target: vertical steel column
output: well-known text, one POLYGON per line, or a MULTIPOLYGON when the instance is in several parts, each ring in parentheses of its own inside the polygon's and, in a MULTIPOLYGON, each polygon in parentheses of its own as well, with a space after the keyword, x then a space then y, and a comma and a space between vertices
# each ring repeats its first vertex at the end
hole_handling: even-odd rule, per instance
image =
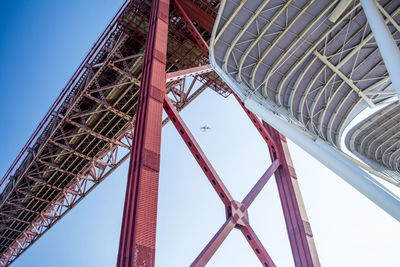
POLYGON ((399 73, 400 67, 400 51, 379 10, 377 4, 374 0, 360 0, 362 6, 367 19, 377 44, 379 48, 379 50, 388 72, 394 88, 396 91, 399 98, 400 98, 400 77, 399 73))
MULTIPOLYGON (((274 140, 276 149, 278 153, 281 166, 275 171, 275 176, 285 220, 294 260, 296 267, 302 266, 303 267, 320 266, 320 264, 313 237, 310 224, 308 220, 297 179, 285 137, 265 122, 263 122, 264 127, 274 140)), ((273 153, 271 152, 271 160, 275 159, 273 153)))
POLYGON ((312 234, 311 227, 308 220, 301 194, 297 181, 296 175, 290 155, 285 137, 272 127, 265 122, 261 123, 257 116, 247 109, 244 104, 234 92, 233 94, 257 129, 267 144, 269 149, 271 160, 274 161, 278 159, 281 165, 275 172, 275 176, 283 211, 294 260, 296 267, 313 267, 320 266, 319 260, 312 234))
POLYGON ((146 47, 137 113, 134 131, 134 142, 132 147, 125 200, 117 264, 118 267, 145 266, 155 266, 155 247, 159 172, 162 116, 163 103, 166 90, 166 79, 165 70, 168 34, 169 8, 169 0, 153 0, 146 47))

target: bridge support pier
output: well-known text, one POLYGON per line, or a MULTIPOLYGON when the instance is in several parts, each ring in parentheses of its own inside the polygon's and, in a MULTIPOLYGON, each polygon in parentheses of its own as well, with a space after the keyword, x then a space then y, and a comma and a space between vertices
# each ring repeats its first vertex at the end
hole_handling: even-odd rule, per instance
MULTIPOLYGON (((270 134, 275 141, 276 146, 281 164, 281 167, 275 172, 275 176, 284 216, 289 239, 291 246, 295 266, 320 266, 320 264, 310 224, 306 213, 305 206, 303 202, 294 167, 291 158, 287 142, 285 137, 265 122, 263 122, 263 126, 270 134)), ((273 158, 272 152, 270 157, 273 158)))
POLYGON ((158 185, 160 161, 160 152, 163 102, 166 91, 166 73, 165 75, 169 13, 169 0, 154 0, 152 6, 149 29, 146 46, 142 77, 134 133, 133 147, 131 154, 122 223, 117 265, 119 267, 145 266, 150 267, 155 265, 155 244, 157 215, 158 185))

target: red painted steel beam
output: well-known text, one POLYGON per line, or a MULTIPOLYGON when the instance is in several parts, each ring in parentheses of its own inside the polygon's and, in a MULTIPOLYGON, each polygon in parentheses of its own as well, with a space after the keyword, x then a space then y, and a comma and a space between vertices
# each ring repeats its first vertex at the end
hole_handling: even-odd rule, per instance
POLYGON ((165 72, 168 34, 169 8, 169 0, 153 0, 152 6, 148 37, 146 46, 142 77, 134 134, 134 142, 131 154, 121 232, 117 263, 117 267, 146 266, 155 266, 155 247, 157 212, 158 188, 161 136, 163 102, 166 91, 166 76, 165 72))
POLYGON ((247 227, 241 227, 240 229, 242 233, 245 237, 250 246, 264 267, 274 267, 276 266, 268 253, 250 225, 245 226, 247 227))
POLYGON ((279 159, 281 166, 275 172, 275 176, 284 216, 293 256, 296 267, 320 266, 319 260, 310 225, 297 181, 297 179, 285 137, 265 122, 261 123, 257 116, 248 110, 240 99, 234 94, 235 97, 266 142, 269 148, 271 160, 279 159))
POLYGON ((99 49, 101 44, 103 43, 107 36, 112 30, 116 25, 124 9, 129 1, 125 0, 124 4, 120 8, 117 13, 96 42, 91 49, 79 66, 67 84, 62 90, 55 101, 45 115, 35 130, 17 156, 5 174, 0 180, 0 189, 3 184, 9 177, 14 169, 20 161, 34 141, 38 136, 42 129, 44 129, 45 125, 50 119, 54 111, 61 105, 62 101, 68 94, 72 90, 74 83, 79 79, 80 75, 86 70, 85 64, 91 60, 99 49))
MULTIPOLYGON (((281 166, 275 173, 276 181, 283 211, 292 252, 295 264, 296 267, 303 267, 320 266, 320 264, 309 221, 308 220, 297 179, 285 137, 265 122, 263 122, 263 125, 266 130, 275 141, 275 147, 279 155, 281 166)), ((271 158, 273 157, 273 153, 271 152, 271 158)))
MULTIPOLYGON (((255 233, 250 225, 251 224, 247 224, 239 227, 249 244, 262 264, 267 267, 271 267, 275 265, 268 253, 255 233)), ((263 175, 257 182, 246 196, 241 203, 245 206, 247 210, 255 199, 259 194, 273 174, 275 173, 280 166, 280 163, 278 159, 275 159, 267 170, 263 175)))
POLYGON ((164 103, 164 109, 170 119, 180 134, 185 143, 204 172, 214 189, 226 207, 230 205, 233 199, 229 192, 218 175, 206 156, 195 139, 175 108, 168 97, 166 95, 164 103))
POLYGON ((258 258, 263 265, 269 267, 274 267, 275 265, 273 261, 250 225, 248 217, 247 210, 253 201, 261 191, 264 186, 280 165, 278 160, 275 160, 264 174, 248 194, 242 202, 232 201, 230 207, 229 205, 230 211, 226 221, 190 266, 195 267, 205 266, 229 234, 234 227, 239 228, 247 241, 258 258))
POLYGON ((231 216, 221 227, 218 231, 194 261, 190 266, 193 267, 201 267, 205 266, 215 253, 229 234, 235 226, 237 224, 231 216))
POLYGON ((214 18, 208 13, 194 4, 193 1, 187 0, 182 0, 184 1, 179 1, 181 5, 181 6, 187 15, 197 23, 204 29, 210 33, 211 33, 214 25, 215 18, 214 18))
POLYGON ((244 104, 237 95, 233 92, 232 93, 249 118, 257 129, 264 140, 266 142, 271 153, 274 155, 273 160, 277 158, 278 158, 275 141, 272 137, 270 133, 265 129, 262 123, 254 113, 253 113, 244 106, 244 104))
POLYGON ((270 178, 276 171, 280 165, 279 159, 275 159, 267 170, 263 175, 253 187, 243 200, 242 203, 248 208, 252 203, 261 191, 266 184, 270 178))
POLYGON ((177 81, 175 80, 180 80, 189 76, 198 75, 205 73, 207 73, 213 71, 212 66, 208 64, 202 66, 190 68, 173 72, 167 73, 166 76, 166 82, 177 81))
MULTIPOLYGON (((200 34, 197 29, 193 24, 189 16, 186 12, 182 6, 182 2, 178 1, 179 0, 175 0, 171 3, 176 9, 177 13, 178 13, 194 38, 196 42, 206 55, 209 56, 209 49, 208 45, 204 40, 200 34)), ((193 14, 190 15, 193 16, 193 14)), ((209 17, 209 16, 210 15, 206 16, 209 17)))
POLYGON ((227 220, 190 266, 194 267, 205 266, 232 230, 235 227, 241 230, 256 255, 264 266, 271 267, 275 265, 271 258, 249 224, 247 212, 248 208, 260 192, 270 178, 278 168, 280 164, 278 159, 273 160, 272 164, 244 199, 242 203, 234 200, 233 199, 221 180, 216 173, 211 164, 207 159, 200 147, 167 96, 164 102, 164 109, 185 142, 187 146, 194 156, 223 202, 227 211, 227 220))

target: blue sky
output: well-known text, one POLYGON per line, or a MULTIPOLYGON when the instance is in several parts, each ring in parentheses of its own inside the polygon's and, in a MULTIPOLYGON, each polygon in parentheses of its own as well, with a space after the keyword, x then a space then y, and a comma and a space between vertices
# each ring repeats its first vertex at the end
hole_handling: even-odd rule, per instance
MULTIPOLYGON (((0 142, 2 149, 0 156, 1 173, 5 172, 63 87, 123 2, 110 0, 56 1, 21 1, 1 0, 0 5, 0 120, 0 142)), ((398 266, 398 241, 400 237, 400 228, 397 222, 295 145, 289 143, 322 266, 398 266)), ((224 222, 224 210, 222 204, 174 128, 169 123, 163 130, 156 265, 171 267, 188 266, 224 222)), ((115 266, 128 164, 124 164, 91 193, 19 258, 14 265, 19 267, 88 266, 115 266)), ((183 117, 224 182, 235 198, 241 200, 270 164, 267 148, 254 127, 232 97, 225 99, 210 90, 203 94, 181 113, 183 117), (211 131, 203 133, 199 128, 206 123, 212 127, 211 131)), ((278 266, 293 266, 291 254, 275 183, 271 179, 249 210, 250 222, 278 266)), ((233 231, 207 266, 259 266, 259 262, 239 231, 233 231)), ((399 196, 400 190, 389 186, 399 196)))

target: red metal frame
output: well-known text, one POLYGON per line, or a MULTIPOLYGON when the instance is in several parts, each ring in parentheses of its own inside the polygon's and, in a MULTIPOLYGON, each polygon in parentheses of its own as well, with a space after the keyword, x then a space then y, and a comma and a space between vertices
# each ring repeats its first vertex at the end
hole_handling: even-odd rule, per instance
POLYGON ((202 66, 181 70, 175 72, 171 72, 166 74, 166 81, 167 83, 173 81, 181 80, 185 78, 185 77, 203 74, 204 73, 210 72, 213 70, 212 69, 211 65, 207 64, 202 66))
POLYGON ((232 197, 220 178, 200 147, 195 139, 183 121, 168 97, 166 97, 164 101, 164 109, 170 119, 174 125, 177 129, 185 143, 188 147, 210 182, 214 189, 217 193, 219 197, 224 204, 227 210, 233 200, 232 197))
POLYGON ((265 122, 262 123, 254 114, 247 109, 238 97, 234 94, 237 100, 258 130, 267 144, 269 148, 271 160, 279 159, 281 166, 276 170, 275 175, 277 185, 283 211, 288 234, 294 260, 296 267, 320 266, 320 264, 310 225, 302 198, 295 171, 285 137, 265 122))
POLYGON ((165 73, 168 32, 169 10, 169 0, 154 0, 152 7, 143 70, 140 93, 134 132, 134 145, 131 154, 121 233, 117 264, 118 267, 141 266, 154 266, 157 210, 159 169, 160 165, 160 153, 162 118, 162 106, 166 90, 166 77, 165 73))
POLYGON ((107 39, 107 37, 117 25, 122 13, 128 2, 128 0, 125 0, 124 4, 120 8, 117 13, 96 42, 91 49, 88 54, 81 63, 67 84, 62 90, 55 101, 47 112, 45 116, 41 121, 35 130, 19 153, 16 158, 13 162, 0 181, 0 192, 3 184, 9 178, 12 172, 17 165, 21 160, 23 156, 27 153, 28 149, 33 143, 39 135, 49 121, 56 109, 60 106, 62 102, 68 94, 72 89, 75 84, 83 74, 86 68, 86 65, 93 60, 96 54, 107 39))
POLYGON ((246 239, 261 262, 265 266, 275 266, 271 258, 254 232, 249 223, 247 210, 255 198, 260 192, 274 172, 280 167, 279 159, 275 159, 269 168, 244 199, 242 202, 235 201, 217 174, 198 144, 188 128, 167 96, 164 102, 164 109, 170 119, 180 134, 185 143, 209 180, 211 184, 225 206, 227 220, 208 244, 194 261, 191 266, 196 267, 203 266, 207 263, 217 250, 233 228, 237 228, 241 230, 246 239))
POLYGON ((186 12, 183 8, 181 4, 178 0, 173 0, 172 4, 175 8, 177 10, 178 14, 182 19, 185 24, 194 38, 196 42, 206 55, 209 56, 209 49, 208 45, 204 40, 196 28, 193 24, 186 12))
POLYGON ((195 21, 204 29, 210 33, 212 32, 212 30, 217 13, 214 10, 216 9, 208 2, 210 1, 202 0, 180 0, 181 7, 185 10, 187 15, 195 21))
MULTIPOLYGON (((229 234, 233 228, 239 228, 264 267, 276 266, 250 225, 247 210, 273 174, 275 174, 287 229, 294 259, 296 266, 320 266, 310 227, 304 207, 285 137, 265 123, 262 124, 260 120, 244 106, 240 99, 235 96, 267 144, 270 152, 272 164, 247 195, 242 202, 234 200, 175 108, 168 96, 164 96, 164 109, 167 114, 225 206, 227 220, 190 266, 205 266, 229 234)), ((139 122, 143 116, 151 115, 154 111, 146 113, 139 108, 135 131, 135 150, 132 154, 124 214, 124 219, 121 234, 120 248, 117 266, 136 266, 139 262, 154 267, 155 241, 155 233, 158 181, 158 168, 154 168, 155 161, 159 167, 159 148, 161 123, 157 118, 150 131, 145 131, 145 122, 139 122), (141 179, 140 174, 142 160, 146 161, 149 157, 153 162, 148 167, 154 171, 149 176, 152 180, 141 179), (152 152, 150 157, 145 153, 145 138, 157 142, 157 153, 152 152), (144 239, 148 243, 147 247, 142 245, 144 239), (139 234, 141 243, 137 243, 139 234), (130 247, 125 244, 130 240, 130 247), (142 193, 142 190, 147 192, 146 196, 142 193), (135 237, 136 244, 132 242, 135 237)), ((201 49, 208 55, 208 46, 190 19, 179 0, 174 0, 173 5, 201 49)), ((200 70, 195 68, 193 69, 170 74, 172 80, 182 75, 186 76, 200 70)), ((146 56, 150 57, 154 47, 146 47, 146 56)), ((145 64, 144 81, 146 81, 149 69, 148 64, 145 64)), ((155 35, 150 27, 149 38, 153 43, 155 35)), ((164 73, 165 65, 164 69, 160 68, 152 72, 157 74, 164 73)), ((154 10, 151 17, 153 22, 154 10)), ((157 105, 157 114, 160 114, 157 105)), ((147 88, 142 84, 143 88, 147 88)))
POLYGON ((282 166, 275 172, 275 176, 282 207, 286 224, 288 234, 294 260, 296 266, 320 266, 320 264, 310 225, 302 198, 295 171, 285 137, 265 122, 263 122, 264 127, 275 140, 276 146, 282 166))
MULTIPOLYGON (((183 26, 183 22, 192 36, 189 41, 198 45, 185 50, 188 54, 200 48, 205 54, 197 54, 195 59, 182 55, 183 43, 170 48, 171 54, 177 56, 171 57, 169 63, 179 70, 165 75, 169 11, 169 0, 153 0, 152 5, 149 32, 144 31, 148 19, 137 20, 136 16, 121 16, 126 6, 134 3, 126 1, 110 24, 79 67, 4 176, 0 181, 0 188, 24 155, 29 152, 28 148, 43 130, 52 116, 57 116, 56 111, 79 80, 83 79, 86 68, 94 68, 91 64, 99 54, 102 45, 109 41, 111 33, 118 28, 130 35, 128 27, 135 21, 140 21, 136 26, 137 34, 133 37, 138 43, 143 44, 147 33, 146 51, 141 82, 140 98, 137 110, 134 138, 131 127, 117 139, 109 139, 69 118, 64 118, 65 121, 109 143, 112 147, 100 157, 93 159, 82 153, 75 151, 70 152, 91 161, 91 167, 64 188, 52 187, 62 192, 61 196, 51 202, 48 208, 40 212, 38 217, 8 248, 0 264, 7 265, 17 258, 24 250, 32 244, 58 220, 62 217, 129 155, 117 158, 118 151, 131 149, 131 154, 117 266, 154 266, 160 155, 162 107, 166 112, 224 204, 227 220, 195 260, 191 266, 204 266, 213 255, 233 228, 239 229, 243 234, 263 266, 275 266, 270 257, 250 225, 247 210, 273 174, 275 175, 294 260, 296 266, 320 266, 309 222, 307 217, 285 137, 270 126, 260 121, 255 115, 245 108, 239 98, 235 96, 268 145, 272 163, 265 173, 241 202, 234 200, 169 99, 165 97, 167 81, 173 83, 186 76, 197 75, 187 91, 170 89, 171 94, 181 99, 177 109, 181 109, 208 86, 213 87, 212 73, 208 73, 211 69, 209 65, 197 66, 208 63, 206 56, 209 52, 208 46, 201 34, 202 28, 211 33, 215 11, 206 0, 173 0, 174 9, 172 11, 180 16, 182 20, 171 20, 170 30, 170 38, 188 40, 183 26), (197 80, 205 84, 189 97, 190 91, 197 80), (121 17, 134 19, 125 23, 121 22, 121 17), (181 70, 180 63, 185 66, 190 68, 181 70)), ((110 58, 102 63, 126 76, 130 74, 117 67, 118 60, 112 62, 110 58)), ((59 172, 73 176, 73 172, 67 172, 51 162, 42 161, 49 168, 57 168, 59 172)), ((130 118, 110 105, 106 107, 124 118, 130 118)), ((45 180, 35 177, 29 177, 34 181, 50 187, 45 180)), ((230 95, 225 91, 214 86, 214 90, 224 96, 230 95)), ((97 102, 95 97, 88 92, 85 97, 97 102)), ((129 12, 141 12, 141 8, 128 9, 129 12)), ((52 140, 53 145, 70 148, 52 140)), ((10 199, 10 204, 20 206, 14 199, 10 199)), ((131 82, 139 83, 138 79, 132 78, 131 82)))

